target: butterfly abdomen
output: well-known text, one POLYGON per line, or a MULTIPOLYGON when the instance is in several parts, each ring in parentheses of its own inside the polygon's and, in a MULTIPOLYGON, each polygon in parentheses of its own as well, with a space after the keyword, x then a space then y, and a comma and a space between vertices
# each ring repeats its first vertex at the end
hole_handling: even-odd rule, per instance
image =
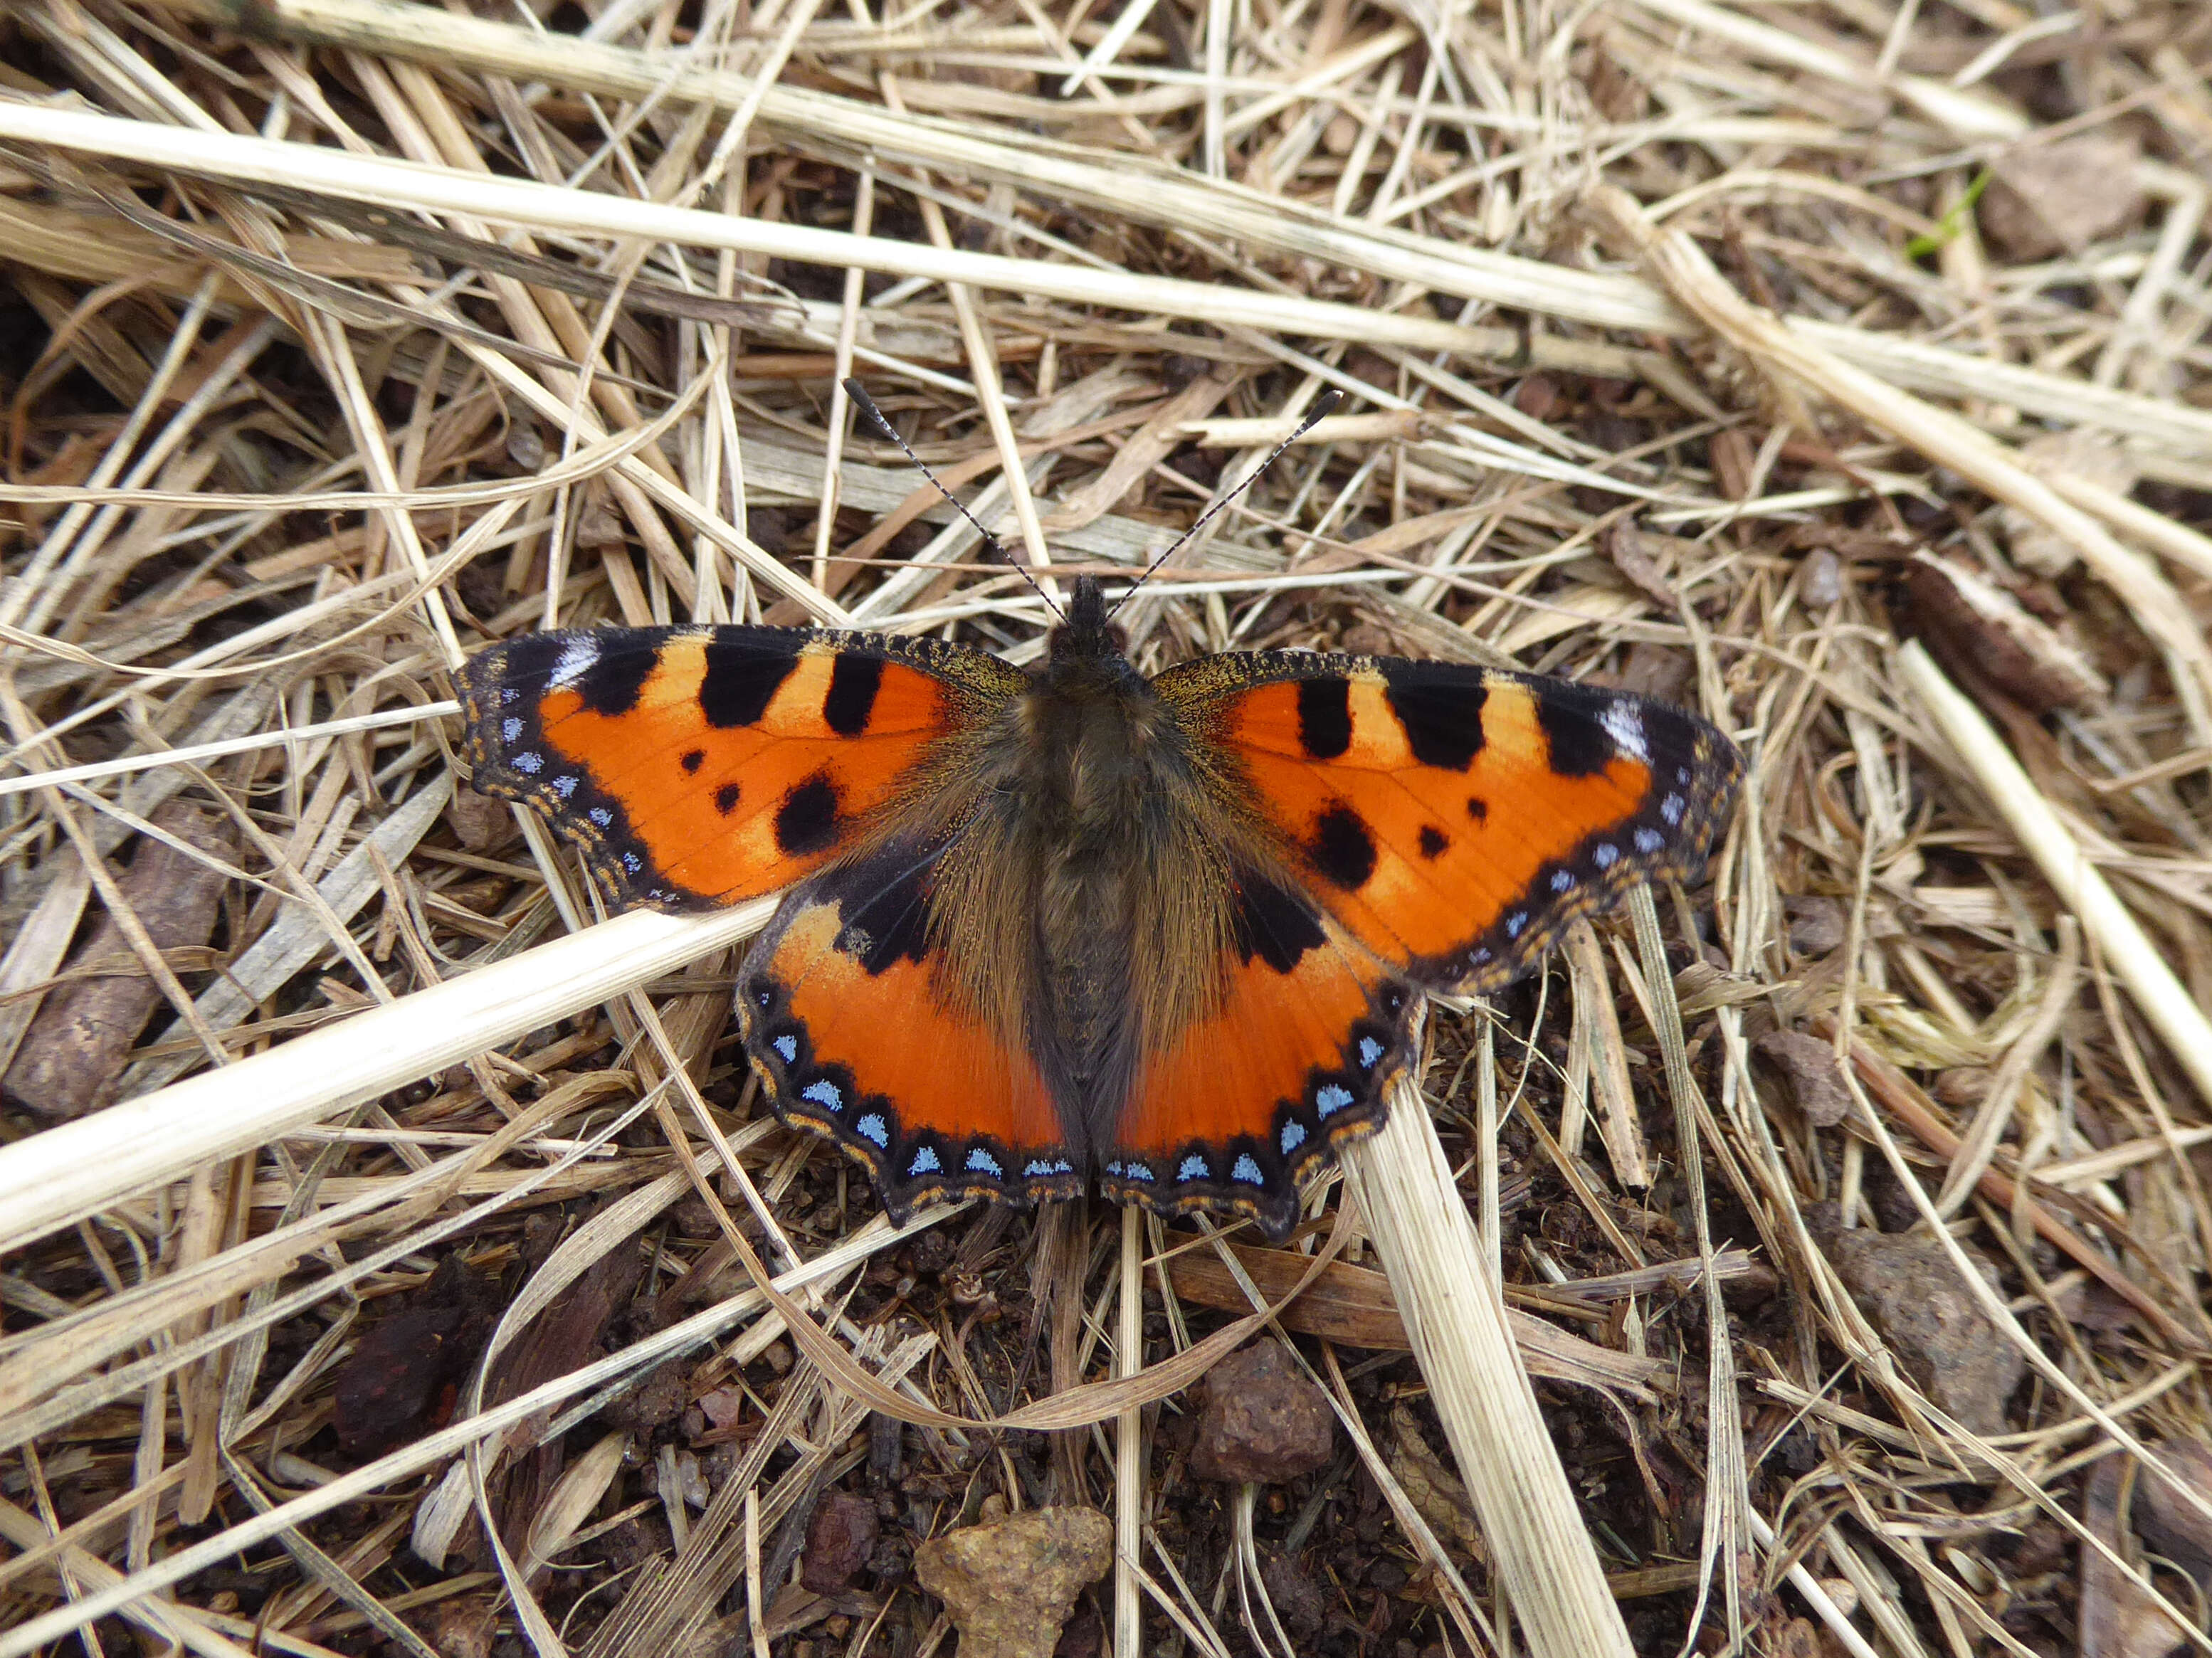
POLYGON ((1001 890, 988 906, 1004 915, 1007 894, 1025 896, 1025 912, 994 923, 1011 934, 1000 949, 1024 963, 1021 1034, 1036 1054, 1073 1145, 1089 1156, 1125 1105, 1145 1047, 1195 1016, 1217 990, 1212 971, 1226 927, 1218 882, 1190 879, 1216 859, 1182 728, 1102 631, 1091 636, 1097 648, 1060 651, 1008 713, 997 785, 983 798, 973 861, 994 871, 1001 890))

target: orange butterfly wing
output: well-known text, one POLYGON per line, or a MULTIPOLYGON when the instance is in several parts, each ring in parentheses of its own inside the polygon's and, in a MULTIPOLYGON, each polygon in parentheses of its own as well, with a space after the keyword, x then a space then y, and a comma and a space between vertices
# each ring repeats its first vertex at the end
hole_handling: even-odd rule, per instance
POLYGON ((1079 1193, 1086 1174, 1070 1156, 1050 1093, 1030 1052, 994 1030, 947 993, 942 952, 928 923, 934 850, 897 838, 812 880, 787 900, 740 970, 738 1003, 747 1053, 786 1121, 834 1139, 868 1167, 888 1212, 901 1223, 922 1198, 978 1193, 1015 1203, 1079 1193))
POLYGON ((1219 963, 1224 990, 1218 1007, 1146 1054, 1101 1160, 1100 1184, 1108 1195, 1166 1212, 1229 1208, 1254 1217, 1271 1236, 1282 1236, 1296 1218, 1299 1181, 1340 1143, 1370 1131, 1383 1114, 1383 1086, 1407 1062, 1409 1025, 1417 995, 1351 944, 1340 929, 1303 896, 1247 870, 1235 877, 1235 940, 1219 963))
POLYGON ((1694 875, 1726 819, 1741 771, 1741 757, 1726 737, 1692 714, 1624 692, 1444 663, 1276 653, 1203 659, 1160 675, 1154 685, 1196 731, 1226 752, 1291 867, 1321 905, 1364 950, 1426 987, 1481 993, 1517 978, 1571 920, 1607 906, 1636 881, 1694 875))
POLYGON ((980 718, 1025 683, 1018 671, 983 653, 932 641, 783 629, 706 627, 545 632, 482 652, 458 676, 467 719, 465 750, 481 791, 529 804, 580 849, 615 901, 680 910, 721 907, 784 887, 849 850, 899 798, 933 744, 980 718))

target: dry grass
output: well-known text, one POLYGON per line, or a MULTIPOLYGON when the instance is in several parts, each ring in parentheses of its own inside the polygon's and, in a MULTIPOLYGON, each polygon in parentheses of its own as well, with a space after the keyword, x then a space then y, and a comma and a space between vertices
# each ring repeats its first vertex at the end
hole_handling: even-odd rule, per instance
POLYGON ((24 0, 0 15, 0 377, 9 415, 0 502, 0 1063, 20 1093, 0 1113, 0 1649, 507 1655, 927 1654, 952 1638, 905 1566, 922 1537, 1042 1501, 1111 1509, 1120 1558, 1066 1651, 1676 1653, 2160 1653, 2204 1637, 2207 1468, 2212 964, 2212 20, 2188 3, 1686 0, 1398 11, 1343 0, 1111 9, 633 3, 461 11, 349 0, 24 0), (1498 660, 1660 691, 1737 734, 1753 772, 1708 889, 1645 896, 1491 1009, 1431 1009, 1425 1078, 1282 1256, 1105 1213, 934 1211, 896 1231, 833 1155, 766 1121, 725 1029, 732 950, 765 914, 599 920, 573 859, 453 782, 448 671, 484 641, 540 626, 749 618, 945 630, 1027 660, 1044 613, 845 404, 856 373, 981 516, 1057 569, 1122 570, 1160 548, 1332 386, 1352 396, 1205 532, 1133 613, 1145 659, 1278 643, 1498 660), (1255 1503, 1187 1472, 1195 1382, 1303 1284, 1279 1315, 1344 1427, 1335 1464, 1255 1503), (799 1585, 808 1523, 833 1489, 878 1502, 884 1540, 842 1588, 799 1585), (1978 1358, 1911 1333, 1885 1282, 1980 1329, 1978 1358), (362 1402, 378 1377, 428 1386, 416 1408, 362 1402), (31 1060, 82 1114, 29 1109, 31 1060))

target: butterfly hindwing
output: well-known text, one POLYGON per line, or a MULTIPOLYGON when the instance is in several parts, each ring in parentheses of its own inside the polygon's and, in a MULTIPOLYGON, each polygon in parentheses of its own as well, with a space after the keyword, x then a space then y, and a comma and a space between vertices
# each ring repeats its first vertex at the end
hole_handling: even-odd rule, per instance
POLYGON ((868 1167, 889 1212, 900 1221, 926 1196, 981 1194, 1014 1203, 1079 1192, 1085 1175, 1066 1146, 1049 1092, 1027 1047, 961 1005, 930 918, 933 850, 900 838, 812 879, 789 896, 740 969, 738 1001, 747 1054, 784 1121, 835 1139, 868 1167))
POLYGON ((986 654, 933 641, 783 629, 701 626, 547 632, 501 644, 478 655, 458 675, 467 722, 465 745, 480 790, 529 804, 583 852, 617 900, 690 910, 726 905, 787 886, 852 848, 892 808, 933 744, 975 722, 1024 683, 1019 671, 986 654))
POLYGON ((1341 929, 1302 895, 1247 867, 1234 874, 1232 940, 1219 963, 1221 993, 1216 1005, 1145 1054, 1127 1107, 1102 1154, 1099 1183, 1108 1195, 1170 1213, 1194 1209, 1231 1210, 1249 1214, 1279 1237, 1296 1218, 1299 1180, 1340 1143, 1370 1132, 1384 1113, 1383 1088, 1407 1061, 1409 1027, 1418 995, 1349 944, 1341 929))
POLYGON ((1741 776, 1741 756, 1720 732, 1690 714, 1626 693, 1448 663, 1272 653, 1202 659, 1159 675, 1154 688, 1194 728, 1222 749, 1306 888, 1362 947, 1426 987, 1481 993, 1516 979, 1570 920, 1603 908, 1637 880, 1688 877, 1702 866, 1741 776))

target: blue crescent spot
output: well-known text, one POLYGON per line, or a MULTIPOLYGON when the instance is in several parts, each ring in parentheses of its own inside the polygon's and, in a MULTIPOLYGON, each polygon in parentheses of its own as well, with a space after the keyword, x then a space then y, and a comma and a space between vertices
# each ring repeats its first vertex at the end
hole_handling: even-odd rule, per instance
POLYGON ((1139 1182, 1151 1182, 1157 1178, 1153 1170, 1146 1163, 1130 1162, 1123 1165, 1122 1172, 1125 1178, 1139 1182))
POLYGON ((1123 1175, 1125 1166, 1118 1161, 1110 1161, 1103 1165, 1103 1172, 1111 1176, 1119 1177, 1123 1175))
POLYGON ((1210 1178, 1210 1166, 1203 1157, 1193 1154, 1185 1157, 1178 1167, 1176 1179, 1186 1182, 1210 1178))
POLYGON ((1004 1169, 1002 1164, 984 1149, 979 1147, 969 1150, 965 1161, 966 1167, 969 1171, 983 1173, 996 1178, 1004 1178, 1004 1169))
POLYGON ((593 807, 586 814, 588 820, 599 827, 605 828, 610 826, 612 821, 612 812, 605 807, 593 807))
POLYGON ((1649 855, 1662 850, 1665 845, 1664 837, 1659 832, 1648 827, 1640 827, 1634 832, 1633 841, 1638 852, 1649 855))
POLYGON ((1592 855, 1593 861, 1600 870, 1608 869, 1618 860, 1620 855, 1618 847, 1610 841, 1599 844, 1594 850, 1592 855))
POLYGON ((642 868, 642 863, 637 854, 632 852, 625 852, 622 854, 621 862, 626 872, 632 874, 639 873, 642 868))
POLYGON ((877 1145, 879 1149, 887 1149, 889 1138, 887 1123, 883 1116, 875 1113, 869 1113, 860 1118, 854 1125, 854 1133, 877 1145))
POLYGON ((1319 1114, 1324 1118, 1354 1103, 1355 1097, 1350 1090, 1337 1084, 1328 1084, 1316 1091, 1315 1103, 1319 1114))
POLYGON ((533 751, 526 751, 512 756, 509 763, 516 770, 526 775, 534 775, 542 768, 543 763, 542 756, 533 751))
POLYGON ((1360 1038, 1358 1048, 1359 1061, 1363 1068, 1371 1069, 1382 1056, 1384 1051, 1383 1045, 1370 1035, 1360 1038))
POLYGON ((775 1038, 770 1044, 773 1049, 787 1065, 795 1062, 797 1046, 795 1037, 787 1034, 775 1038))
POLYGON ((826 1079, 820 1079, 810 1084, 801 1090, 801 1097, 818 1104, 832 1113, 842 1111, 843 1104, 842 1094, 836 1085, 826 1079))
POLYGON ((550 786, 557 796, 565 800, 572 797, 578 786, 578 778, 572 774, 564 774, 555 778, 550 786))
POLYGON ((1661 805, 1661 816, 1670 825, 1679 824, 1684 811, 1686 802, 1681 795, 1670 793, 1662 799, 1661 805))
POLYGON ((502 739, 510 744, 519 739, 524 729, 524 721, 519 718, 510 716, 502 720, 501 731, 502 739))
POLYGON ((1551 880, 1550 886, 1554 892, 1564 893, 1572 889, 1575 884, 1575 878, 1571 872, 1564 869, 1555 872, 1551 880))
POLYGON ((1054 1163, 1041 1159, 1032 1159, 1024 1164, 1023 1170, 1025 1178, 1037 1178, 1048 1176, 1060 1171, 1054 1163))
POLYGON ((1527 925, 1528 917, 1526 912, 1516 912, 1505 921, 1505 930, 1509 938, 1516 938, 1527 925))
POLYGON ((911 1176, 941 1171, 941 1164, 934 1149, 927 1145, 919 1148, 911 1162, 908 1172, 911 1176))
POLYGON ((1281 1151, 1286 1157, 1306 1140, 1306 1131, 1302 1124, 1294 1120, 1285 1123, 1281 1132, 1279 1141, 1281 1151))
POLYGON ((1232 1168, 1232 1178, 1237 1181, 1257 1186, 1264 1184, 1264 1175, 1255 1159, 1247 1153, 1238 1155, 1232 1168))

